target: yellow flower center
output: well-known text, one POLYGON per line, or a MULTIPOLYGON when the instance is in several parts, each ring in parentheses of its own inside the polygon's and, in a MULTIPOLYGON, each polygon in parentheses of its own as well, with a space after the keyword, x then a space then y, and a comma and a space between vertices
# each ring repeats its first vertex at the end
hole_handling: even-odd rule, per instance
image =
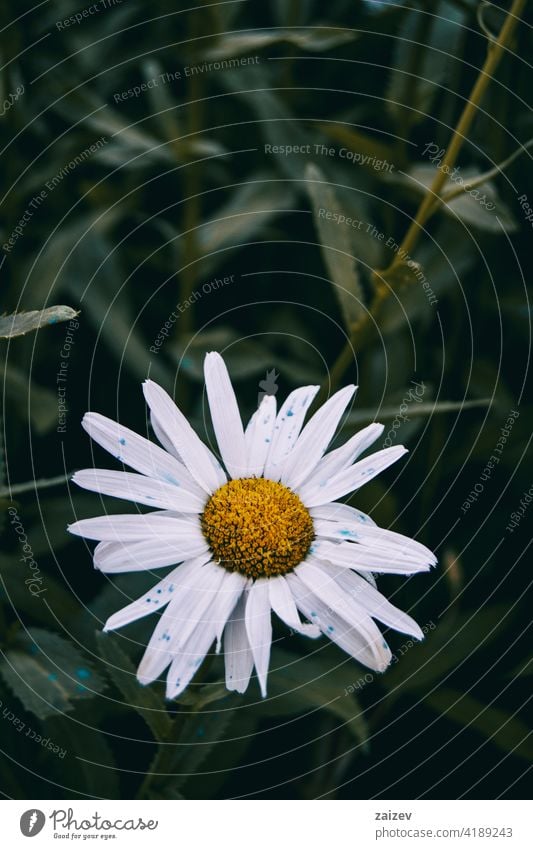
POLYGON ((237 571, 250 578, 266 577, 284 574, 294 569, 307 555, 314 537, 313 523, 310 514, 298 496, 283 484, 262 478, 244 478, 230 481, 215 491, 208 501, 201 516, 202 529, 213 554, 215 561, 230 571, 237 571))

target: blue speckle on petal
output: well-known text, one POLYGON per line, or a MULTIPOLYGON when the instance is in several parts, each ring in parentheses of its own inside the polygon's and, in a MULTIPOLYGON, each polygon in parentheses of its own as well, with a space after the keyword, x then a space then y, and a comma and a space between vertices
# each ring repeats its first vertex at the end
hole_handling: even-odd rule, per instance
POLYGON ((310 615, 312 618, 316 618, 317 617, 317 613, 315 611, 311 611, 310 615))
POLYGON ((292 417, 294 414, 292 410, 288 410, 286 415, 288 416, 286 417, 292 417))
POLYGON ((335 629, 334 628, 332 625, 328 625, 327 628, 328 633, 333 633, 335 629))
POLYGON ((121 445, 125 445, 126 444, 126 440, 125 438, 121 438, 118 440, 121 445))

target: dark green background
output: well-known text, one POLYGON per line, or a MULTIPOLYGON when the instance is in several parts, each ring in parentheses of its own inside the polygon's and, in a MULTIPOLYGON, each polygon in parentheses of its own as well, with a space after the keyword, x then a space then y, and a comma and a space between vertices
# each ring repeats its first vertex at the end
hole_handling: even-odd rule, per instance
MULTIPOLYGON (((406 637, 388 634, 399 661, 385 674, 347 697, 343 691, 366 673, 334 647, 276 633, 268 700, 262 703, 254 681, 245 700, 223 694, 221 660, 216 658, 178 704, 164 705, 162 684, 140 690, 131 674, 154 623, 148 621, 97 640, 105 617, 144 590, 147 580, 137 575, 110 580, 92 568, 90 547, 66 534, 67 522, 104 511, 100 499, 64 483, 35 488, 33 482, 92 465, 114 466, 79 427, 86 409, 100 411, 145 434, 148 430, 140 382, 149 374, 171 392, 207 438, 201 364, 206 349, 224 352, 245 416, 251 415, 267 371, 276 369, 279 398, 301 383, 324 383, 346 340, 346 321, 314 223, 305 169, 313 161, 321 173, 316 196, 331 205, 324 183, 333 184, 338 208, 400 242, 421 199, 407 175, 414 165, 430 164, 422 152, 429 142, 445 148, 487 52, 472 0, 403 3, 231 2, 184 13, 175 3, 125 1, 68 27, 56 26, 80 8, 67 0, 26 9, 6 0, 2 5, 2 100, 24 84, 24 93, 2 118, 2 243, 6 242, 33 198, 63 168, 68 172, 35 213, 1 266, 3 312, 67 303, 80 310, 68 364, 66 433, 58 433, 57 382, 67 323, 1 343, 5 434, 2 507, 15 505, 47 587, 46 604, 27 591, 20 547, 8 514, 3 514, 0 699, 0 790, 14 798, 133 797, 157 751, 153 735, 169 731, 162 709, 175 716, 179 744, 161 771, 182 777, 151 780, 139 793, 160 798, 260 797, 307 798, 523 797, 533 750, 527 720, 531 675, 528 529, 533 511, 511 532, 505 529, 532 482, 527 449, 532 428, 526 388, 530 350, 530 310, 525 288, 530 272, 531 229, 517 197, 533 194, 528 150, 493 181, 499 221, 476 205, 437 212, 413 252, 439 301, 432 306, 416 281, 397 286, 375 332, 366 339, 341 380, 361 386, 342 439, 373 418, 389 427, 413 381, 424 382, 423 408, 413 402, 398 435, 411 453, 352 500, 382 524, 418 538, 438 552, 438 568, 410 579, 381 578, 379 588, 431 630, 423 646, 405 649, 406 637), (321 144, 387 159, 393 170, 377 170, 333 156, 267 154, 263 145, 321 144), (233 282, 201 297, 182 314, 157 355, 149 350, 176 305, 207 282, 232 275, 233 282), (465 513, 460 509, 480 478, 512 410, 519 412, 498 464, 479 498, 465 513), (257 64, 185 76, 184 68, 235 56, 259 56, 257 64), (61 759, 16 730, 3 709, 68 751, 61 759), (179 78, 116 103, 115 93, 180 70, 179 78), (102 148, 72 168, 68 164, 104 135, 102 148), (10 497, 9 485, 29 483, 10 497)), ((459 155, 460 170, 484 173, 508 157, 532 136, 529 20, 520 24, 459 155)), ((392 253, 364 230, 352 232, 354 261, 345 280, 357 315, 369 308, 373 295, 372 269, 390 264, 392 253)), ((498 33, 504 14, 495 7, 482 18, 488 30, 498 33)), ((105 510, 120 511, 132 507, 105 499, 105 510)), ((344 226, 331 224, 329 246, 344 226)))

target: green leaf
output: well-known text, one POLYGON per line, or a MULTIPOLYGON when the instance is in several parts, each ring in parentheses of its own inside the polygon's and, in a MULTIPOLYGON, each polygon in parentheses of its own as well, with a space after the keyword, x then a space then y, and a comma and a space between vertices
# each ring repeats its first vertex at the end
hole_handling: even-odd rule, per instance
POLYGON ((360 161, 362 167, 369 169, 378 174, 389 173, 376 168, 376 161, 380 161, 393 164, 395 156, 392 146, 342 123, 321 123, 318 127, 325 135, 354 152, 362 154, 360 161))
MULTIPOLYGON (((488 181, 482 185, 463 192, 457 196, 443 203, 440 208, 445 214, 470 226, 496 234, 515 231, 517 227, 516 221, 507 207, 500 199, 496 188, 492 182, 488 181)), ((417 164, 410 169, 406 178, 408 185, 418 193, 423 195, 432 184, 438 169, 433 164, 417 164)), ((468 188, 468 183, 480 175, 480 170, 472 167, 457 169, 455 179, 450 175, 440 193, 443 196, 461 186, 460 179, 468 188)))
MULTIPOLYGON (((66 618, 73 622, 79 615, 79 602, 72 593, 66 590, 58 581, 47 574, 37 572, 26 567, 22 560, 0 555, 0 600, 20 613, 22 611, 33 620, 48 625, 54 625, 56 621, 55 617, 60 617, 63 622, 66 618), (30 591, 31 581, 36 577, 42 578, 42 582, 36 582, 33 588, 35 592, 30 591)), ((36 552, 33 538, 30 534, 34 557, 36 552)))
POLYGON ((51 325, 73 319, 80 313, 68 306, 59 305, 40 310, 29 311, 0 316, 0 338, 12 338, 18 336, 24 335, 29 332, 37 330, 43 326, 51 325))
POLYGON ((421 691, 425 693, 432 686, 445 679, 445 677, 477 651, 482 651, 494 638, 500 634, 509 620, 505 618, 509 610, 503 605, 486 605, 473 613, 466 613, 456 618, 451 614, 436 624, 433 630, 429 629, 425 640, 419 643, 411 640, 405 642, 396 653, 398 661, 382 679, 385 687, 396 696, 408 691, 421 691))
POLYGON ((272 147, 271 152, 264 151, 269 163, 277 166, 283 175, 292 180, 303 180, 305 166, 309 163, 309 151, 317 137, 309 127, 304 132, 287 106, 286 102, 273 91, 265 89, 265 79, 261 69, 255 66, 241 69, 227 72, 222 75, 221 81, 224 86, 239 98, 257 115, 263 137, 272 147), (284 156, 283 151, 289 149, 294 152, 284 156))
POLYGON ((525 723, 499 708, 485 705, 473 697, 450 688, 440 688, 425 697, 425 703, 439 714, 460 726, 472 728, 480 733, 501 750, 529 761, 533 760, 533 738, 531 730, 525 723))
POLYGON ((124 697, 128 705, 141 715, 151 730, 156 740, 163 741, 168 737, 172 727, 172 723, 163 703, 153 688, 141 686, 137 680, 135 667, 129 658, 120 647, 116 639, 109 634, 97 633, 96 638, 101 657, 106 661, 108 674, 124 697))
MULTIPOLYGON (((444 414, 452 412, 460 412, 470 409, 489 407, 493 401, 489 397, 477 400, 459 401, 446 401, 430 403, 413 403, 409 405, 408 411, 405 415, 407 419, 418 417, 432 416, 438 414, 444 414)), ((395 419, 400 413, 400 404, 396 406, 353 410, 346 417, 343 422, 343 428, 366 423, 387 421, 395 419)))
MULTIPOLYGON (((439 299, 459 287, 459 282, 468 272, 474 263, 473 255, 464 239, 457 239, 457 228, 448 218, 443 216, 435 239, 438 249, 430 239, 421 244, 416 253, 416 259, 423 271, 425 279, 413 281, 413 285, 405 287, 396 292, 395 298, 388 298, 384 303, 378 322, 381 331, 386 334, 396 333, 407 323, 417 320, 424 321, 429 325, 433 323, 439 299)), ((387 264, 393 259, 394 254, 398 249, 393 247, 390 251, 387 264)))
POLYGON ((124 276, 117 257, 117 253, 108 239, 108 233, 117 218, 112 215, 102 216, 97 213, 77 218, 73 224, 64 226, 49 242, 41 257, 36 274, 41 273, 41 282, 47 282, 49 287, 60 286, 78 299, 82 299, 85 313, 119 361, 123 361, 138 379, 145 379, 149 371, 154 379, 166 386, 172 385, 172 379, 163 361, 151 356, 146 343, 137 329, 133 305, 130 294, 123 285, 124 276))
POLYGON ((84 655, 74 644, 56 634, 40 628, 33 628, 18 635, 12 645, 3 652, 3 658, 0 664, 0 672, 5 681, 27 710, 42 719, 60 712, 68 712, 74 709, 73 701, 91 698, 96 694, 102 692, 105 686, 104 682, 84 655))
POLYGON ((359 743, 365 745, 368 738, 368 728, 364 713, 352 691, 348 689, 357 676, 357 668, 350 661, 334 665, 331 653, 320 652, 300 658, 275 647, 273 651, 269 676, 269 700, 255 705, 258 711, 269 716, 303 714, 310 708, 324 710, 341 720, 343 725, 359 743))
POLYGON ((184 339, 179 346, 175 346, 176 359, 183 371, 193 379, 204 384, 204 361, 206 352, 215 350, 223 353, 224 359, 232 378, 236 380, 243 379, 256 375, 265 374, 266 370, 272 367, 275 359, 266 348, 254 340, 245 339, 231 328, 224 325, 198 332, 190 340, 184 339))
POLYGON ((441 1, 434 12, 424 9, 410 9, 406 11, 395 40, 396 45, 391 65, 393 69, 386 95, 388 112, 399 122, 406 120, 413 125, 420 123, 429 116, 434 99, 446 83, 455 66, 455 58, 463 29, 464 13, 446 0, 441 1))
MULTIPOLYGON (((277 215, 291 208, 294 196, 293 189, 278 182, 272 181, 271 176, 264 172, 257 172, 251 176, 243 186, 235 186, 228 203, 218 208, 215 214, 202 225, 198 232, 198 243, 204 255, 220 251, 230 246, 243 247, 252 236, 261 231, 277 215)), ((202 269, 205 271, 207 261, 203 260, 202 269)))
POLYGON ((512 677, 519 676, 529 676, 533 675, 533 656, 527 660, 523 661, 514 668, 512 675, 512 677))
POLYGON ((359 320, 366 311, 357 266, 357 262, 352 252, 349 221, 353 221, 353 216, 343 209, 333 189, 320 169, 315 164, 309 164, 305 171, 306 185, 311 200, 315 225, 326 269, 342 311, 345 323, 348 329, 359 320))
POLYGON ((225 60, 245 54, 250 54, 278 44, 286 44, 312 52, 322 52, 353 41, 357 37, 356 33, 332 27, 315 27, 300 29, 295 28, 267 30, 233 33, 220 36, 216 45, 208 50, 204 55, 205 59, 209 61, 225 60))
POLYGON ((4 381, 5 388, 11 411, 15 410, 22 421, 27 421, 28 415, 32 426, 38 434, 46 433, 58 419, 58 410, 57 397, 53 392, 34 383, 21 369, 9 362, 4 364, 0 363, 0 376, 4 381))
POLYGON ((53 774, 57 774, 59 780, 69 796, 77 791, 81 797, 91 796, 103 799, 120 799, 119 777, 113 753, 95 717, 89 711, 74 718, 51 715, 46 721, 47 732, 52 739, 60 741, 62 748, 67 751, 63 760, 54 759, 50 761, 50 767, 53 774))
POLYGON ((191 712, 184 717, 182 728, 175 756, 175 768, 180 774, 172 779, 171 784, 174 793, 181 788, 188 778, 194 776, 203 762, 217 744, 231 747, 231 742, 226 743, 222 740, 234 716, 234 710, 240 698, 226 693, 225 698, 215 711, 191 712))

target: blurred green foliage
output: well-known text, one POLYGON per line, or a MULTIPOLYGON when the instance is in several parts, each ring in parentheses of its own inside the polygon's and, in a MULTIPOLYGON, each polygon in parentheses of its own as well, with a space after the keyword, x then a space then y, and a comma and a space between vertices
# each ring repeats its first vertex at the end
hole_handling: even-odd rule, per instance
MULTIPOLYGON (((248 795, 265 798, 521 796, 526 790, 528 674, 529 570, 525 557, 527 517, 513 533, 505 529, 530 485, 530 402, 525 393, 530 348, 531 314, 525 285, 530 273, 530 223, 525 205, 533 195, 528 149, 489 180, 481 177, 514 154, 532 135, 528 26, 518 26, 456 162, 466 183, 476 183, 493 210, 465 190, 433 214, 410 255, 383 279, 392 289, 375 322, 365 319, 377 296, 375 272, 390 266, 432 178, 487 54, 487 37, 501 30, 506 4, 479 11, 476 0, 413 2, 274 0, 261 4, 235 0, 180 10, 167 0, 146 4, 125 0, 77 20, 78 3, 62 0, 22 11, 12 0, 2 3, 3 197, 0 205, 2 297, 1 335, 4 412, 1 494, 3 538, 0 566, 0 649, 1 791, 16 798, 206 798, 248 795), (149 374, 173 394, 205 437, 201 363, 207 349, 223 351, 246 415, 254 411, 263 378, 274 369, 281 396, 304 381, 328 385, 328 374, 350 338, 356 348, 336 377, 359 384, 357 403, 344 423, 341 438, 375 418, 411 450, 407 463, 357 493, 357 504, 380 523, 418 537, 439 552, 440 566, 432 574, 403 582, 383 577, 380 588, 428 629, 421 646, 391 634, 396 663, 383 677, 373 677, 324 641, 314 645, 278 630, 271 665, 269 699, 263 702, 254 687, 242 700, 224 690, 220 657, 213 657, 177 703, 165 703, 161 686, 139 688, 134 669, 152 622, 138 622, 116 636, 99 634, 107 615, 144 591, 154 578, 139 573, 110 579, 92 570, 90 548, 66 535, 67 522, 104 511, 100 498, 72 490, 67 475, 96 461, 78 421, 89 407, 146 433, 140 382, 149 374), (32 314, 63 302, 72 305, 57 327, 44 327, 56 313, 32 314), (423 386, 423 397, 397 419, 413 382, 423 386), (66 750, 63 760, 25 731, 34 729, 66 750), (510 432, 493 468, 486 469, 505 428, 510 432), (27 589, 29 551, 38 594, 27 589)), ((106 501, 104 510, 121 512, 132 506, 106 501)))

